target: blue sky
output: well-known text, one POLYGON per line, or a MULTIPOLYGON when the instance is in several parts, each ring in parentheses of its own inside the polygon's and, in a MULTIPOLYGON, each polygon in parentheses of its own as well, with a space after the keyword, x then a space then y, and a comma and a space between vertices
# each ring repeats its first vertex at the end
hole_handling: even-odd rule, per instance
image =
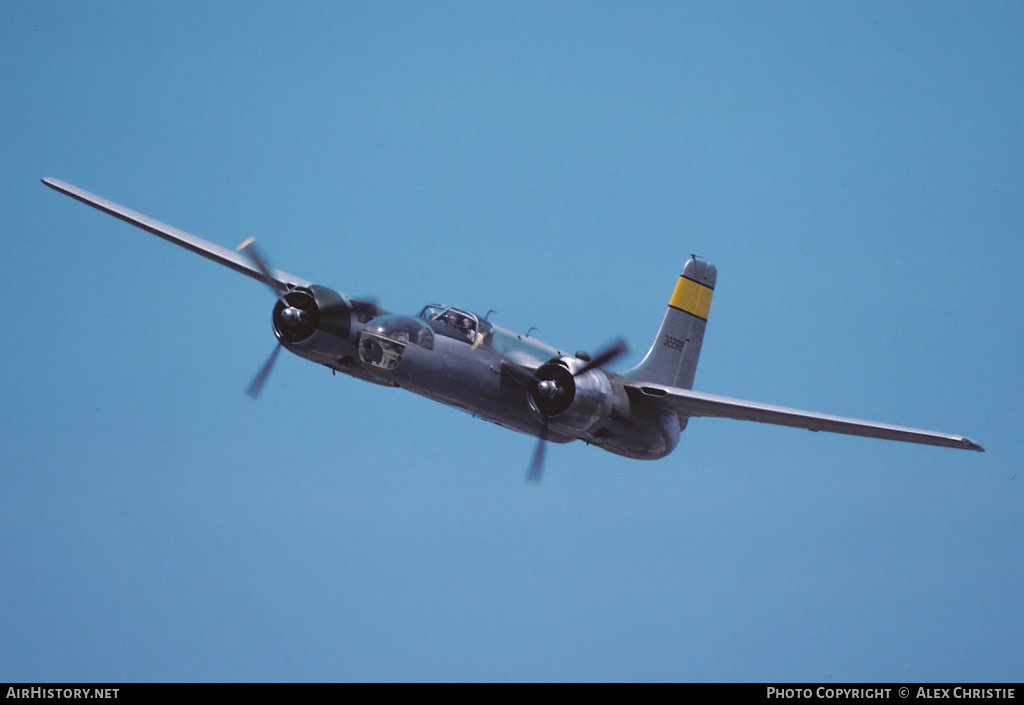
POLYGON ((1021 681, 1024 645, 1021 403, 1024 93, 1023 10, 1019 3, 568 3, 236 3, 10 2, 0 23, 0 208, 6 221, 0 249, 9 280, 2 351, 0 444, 0 681, 420 680, 1021 681), (706 392, 967 435, 988 449, 984 455, 708 418, 691 421, 675 453, 659 462, 630 461, 581 444, 549 447, 544 483, 524 483, 534 441, 401 391, 378 388, 285 355, 255 405, 241 393, 275 344, 268 319, 274 298, 259 284, 44 188, 41 176, 59 178, 227 247, 255 235, 277 268, 408 313, 433 300, 462 305, 564 349, 594 349, 623 334, 633 349, 614 369, 635 365, 651 341, 682 265, 691 252, 713 260, 720 272, 695 388, 706 392))

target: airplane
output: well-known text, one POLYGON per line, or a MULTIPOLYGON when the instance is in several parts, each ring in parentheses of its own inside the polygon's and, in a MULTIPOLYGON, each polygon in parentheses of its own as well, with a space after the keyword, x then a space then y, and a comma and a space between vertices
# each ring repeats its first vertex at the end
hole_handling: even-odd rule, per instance
POLYGON ((278 343, 246 393, 256 399, 282 348, 341 373, 383 386, 399 387, 539 439, 527 476, 529 481, 539 482, 546 442, 567 443, 577 439, 630 459, 659 459, 673 451, 690 417, 721 417, 822 431, 978 451, 985 449, 966 437, 811 412, 697 392, 692 388, 717 276, 716 266, 700 258, 690 257, 677 280, 657 334, 643 360, 632 369, 618 374, 603 368, 628 351, 621 338, 593 355, 581 351, 571 355, 529 336, 507 330, 468 310, 445 304, 428 304, 416 315, 391 314, 373 301, 359 300, 271 267, 251 238, 232 251, 155 220, 56 179, 43 178, 44 185, 265 284, 277 299, 272 311, 273 328, 278 343))

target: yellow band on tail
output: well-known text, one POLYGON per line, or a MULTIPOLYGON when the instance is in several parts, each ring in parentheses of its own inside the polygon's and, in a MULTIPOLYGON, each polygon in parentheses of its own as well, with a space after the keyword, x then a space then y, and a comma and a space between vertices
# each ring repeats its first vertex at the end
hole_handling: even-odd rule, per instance
POLYGON ((710 287, 705 286, 685 277, 680 277, 670 300, 669 306, 701 318, 706 321, 708 317, 713 291, 710 287))

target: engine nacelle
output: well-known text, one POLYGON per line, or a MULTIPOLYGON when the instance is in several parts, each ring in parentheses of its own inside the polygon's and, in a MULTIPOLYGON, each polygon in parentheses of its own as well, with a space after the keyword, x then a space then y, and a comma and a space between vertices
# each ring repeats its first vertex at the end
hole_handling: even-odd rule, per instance
POLYGON ((580 439, 626 457, 649 459, 664 457, 678 445, 680 429, 686 425, 674 413, 643 405, 632 405, 621 376, 596 368, 574 376, 586 363, 576 358, 563 357, 550 360, 535 371, 529 386, 529 403, 534 414, 542 420, 546 418, 549 429, 559 434, 580 439))
POLYGON ((383 312, 375 303, 352 299, 324 286, 312 285, 307 287, 292 289, 284 295, 284 301, 279 300, 274 308, 272 318, 275 335, 286 348, 303 357, 336 368, 345 368, 357 359, 357 341, 365 324, 383 312))
POLYGON ((596 368, 574 377, 574 372, 580 370, 586 363, 580 359, 567 356, 553 359, 542 365, 534 372, 534 380, 530 383, 528 392, 531 409, 541 419, 547 418, 549 426, 556 431, 576 436, 597 431, 608 424, 616 405, 617 396, 606 372, 596 368))

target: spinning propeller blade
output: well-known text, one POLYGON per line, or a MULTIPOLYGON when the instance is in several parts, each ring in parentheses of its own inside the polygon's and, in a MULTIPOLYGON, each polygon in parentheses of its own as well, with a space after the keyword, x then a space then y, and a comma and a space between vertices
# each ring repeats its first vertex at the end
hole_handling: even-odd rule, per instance
POLYGON ((287 290, 272 274, 271 270, 262 254, 257 247, 255 238, 250 237, 238 246, 237 251, 245 254, 261 273, 261 280, 274 291, 275 295, 287 306, 289 305, 285 298, 287 290))
POLYGON ((259 394, 261 388, 268 377, 272 369, 278 355, 282 347, 279 343, 276 347, 259 372, 255 377, 246 391, 246 395, 255 401, 259 394))
POLYGON ((543 457, 547 438, 548 428, 548 417, 544 416, 542 420, 542 425, 538 443, 532 463, 531 467, 526 478, 528 482, 536 484, 540 482, 542 474, 543 457))
POLYGON ((594 368, 601 367, 612 362, 621 356, 628 352, 628 346, 623 338, 619 339, 597 353, 578 371, 574 373, 574 376, 578 376, 594 368))

